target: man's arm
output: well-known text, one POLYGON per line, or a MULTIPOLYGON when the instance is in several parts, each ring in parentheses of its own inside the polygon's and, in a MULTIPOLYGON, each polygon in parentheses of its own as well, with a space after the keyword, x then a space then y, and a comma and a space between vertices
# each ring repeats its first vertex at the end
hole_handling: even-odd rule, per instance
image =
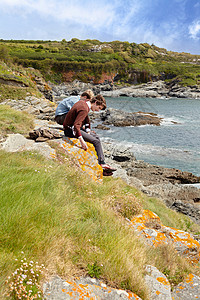
POLYGON ((88 112, 85 110, 81 110, 79 111, 73 126, 74 133, 76 137, 78 137, 79 140, 81 144, 82 149, 86 151, 88 148, 86 143, 83 138, 81 134, 81 131, 80 130, 83 124, 87 118, 88 112))
POLYGON ((88 114, 89 113, 85 110, 80 110, 77 115, 73 125, 74 129, 74 133, 76 138, 79 138, 81 135, 82 137, 81 132, 80 130, 82 126, 85 121, 86 118, 88 114))
POLYGON ((86 151, 88 148, 88 147, 82 136, 78 136, 80 137, 78 138, 81 144, 81 148, 86 151))

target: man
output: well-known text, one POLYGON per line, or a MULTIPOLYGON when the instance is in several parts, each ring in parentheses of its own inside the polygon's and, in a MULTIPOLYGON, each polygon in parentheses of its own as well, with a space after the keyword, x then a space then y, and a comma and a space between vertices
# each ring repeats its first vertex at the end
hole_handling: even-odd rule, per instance
POLYGON ((65 136, 72 138, 78 138, 81 144, 82 149, 87 150, 87 146, 86 142, 92 143, 94 145, 97 155, 98 159, 98 163, 100 164, 104 171, 104 175, 112 175, 112 172, 116 170, 110 167, 109 165, 105 164, 104 156, 102 148, 101 142, 97 134, 90 129, 90 121, 88 115, 90 109, 93 111, 99 111, 106 108, 106 104, 105 100, 102 96, 100 97, 93 97, 91 101, 87 100, 81 100, 75 103, 66 116, 63 124, 65 136))
POLYGON ((94 97, 94 93, 90 90, 87 90, 79 96, 71 96, 67 98, 64 98, 58 105, 55 114, 55 120, 58 124, 63 125, 64 120, 66 115, 75 103, 79 101, 80 100, 89 100, 93 98, 94 97))

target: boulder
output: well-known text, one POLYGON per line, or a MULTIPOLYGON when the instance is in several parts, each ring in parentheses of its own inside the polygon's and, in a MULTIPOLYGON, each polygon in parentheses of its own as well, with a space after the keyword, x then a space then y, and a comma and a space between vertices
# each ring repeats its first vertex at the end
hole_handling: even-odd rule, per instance
POLYGON ((147 285, 150 290, 150 299, 153 300, 172 300, 171 293, 171 287, 169 282, 166 276, 162 273, 155 267, 153 266, 148 265, 146 266, 146 270, 147 274, 145 276, 145 281, 147 285))
POLYGON ((162 119, 160 118, 155 114, 140 112, 132 113, 126 112, 119 110, 110 108, 105 111, 100 113, 100 117, 103 122, 104 125, 113 125, 118 127, 133 126, 147 125, 147 124, 159 126, 161 122, 162 119))
POLYGON ((198 241, 194 239, 194 237, 190 234, 181 230, 176 229, 165 226, 162 224, 160 218, 154 213, 148 210, 144 210, 142 214, 134 217, 130 222, 130 224, 134 229, 138 235, 142 237, 146 243, 152 246, 156 247, 160 245, 167 244, 172 244, 178 253, 183 256, 187 258, 190 262, 194 263, 198 263, 200 260, 200 245, 198 241))
POLYGON ((115 289, 108 286, 100 280, 93 278, 87 277, 83 277, 79 279, 71 280, 62 280, 59 276, 55 276, 48 282, 43 285, 44 300, 62 300, 71 299, 75 300, 84 299, 91 299, 98 300, 96 299, 118 300, 127 299, 138 300, 142 300, 136 294, 120 289, 115 289))
POLYGON ((192 274, 189 274, 184 281, 185 282, 180 283, 175 287, 174 288, 172 294, 174 300, 187 300, 200 299, 200 277, 196 275, 192 274))

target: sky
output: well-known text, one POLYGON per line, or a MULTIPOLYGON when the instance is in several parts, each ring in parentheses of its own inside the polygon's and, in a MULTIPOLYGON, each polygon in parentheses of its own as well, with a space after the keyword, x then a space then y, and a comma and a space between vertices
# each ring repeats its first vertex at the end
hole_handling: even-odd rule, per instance
POLYGON ((138 43, 149 43, 168 50, 168 51, 185 52, 193 54, 200 54, 200 0, 0 0, 0 39, 41 40, 53 40, 60 41, 63 39, 69 41, 73 38, 77 38, 82 40, 89 39, 96 39, 102 42, 108 42, 117 40, 138 43))

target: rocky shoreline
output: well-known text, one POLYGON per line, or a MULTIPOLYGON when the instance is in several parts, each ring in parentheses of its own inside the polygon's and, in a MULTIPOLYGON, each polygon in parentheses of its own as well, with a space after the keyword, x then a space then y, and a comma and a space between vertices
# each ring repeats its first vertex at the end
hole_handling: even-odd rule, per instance
POLYGON ((52 96, 55 98, 62 98, 71 95, 78 95, 83 91, 89 89, 93 90, 95 94, 101 94, 105 97, 119 97, 124 96, 131 97, 154 98, 189 98, 200 99, 200 87, 196 85, 192 86, 187 86, 183 87, 179 85, 178 81, 172 81, 169 83, 161 80, 157 81, 150 82, 138 85, 122 86, 116 85, 109 82, 105 82, 104 84, 100 84, 84 83, 76 80, 71 83, 64 83, 57 85, 49 84, 52 90, 52 96))
POLYGON ((156 197, 160 199, 170 208, 189 216, 195 223, 200 224, 200 188, 195 187, 195 183, 200 186, 200 177, 196 176, 189 172, 179 170, 174 168, 172 169, 150 164, 140 160, 136 160, 135 156, 131 151, 130 147, 120 144, 115 144, 111 142, 102 142, 106 159, 108 163, 112 164, 117 170, 114 174, 115 177, 120 177, 130 185, 133 185, 144 193, 151 197, 156 197))

